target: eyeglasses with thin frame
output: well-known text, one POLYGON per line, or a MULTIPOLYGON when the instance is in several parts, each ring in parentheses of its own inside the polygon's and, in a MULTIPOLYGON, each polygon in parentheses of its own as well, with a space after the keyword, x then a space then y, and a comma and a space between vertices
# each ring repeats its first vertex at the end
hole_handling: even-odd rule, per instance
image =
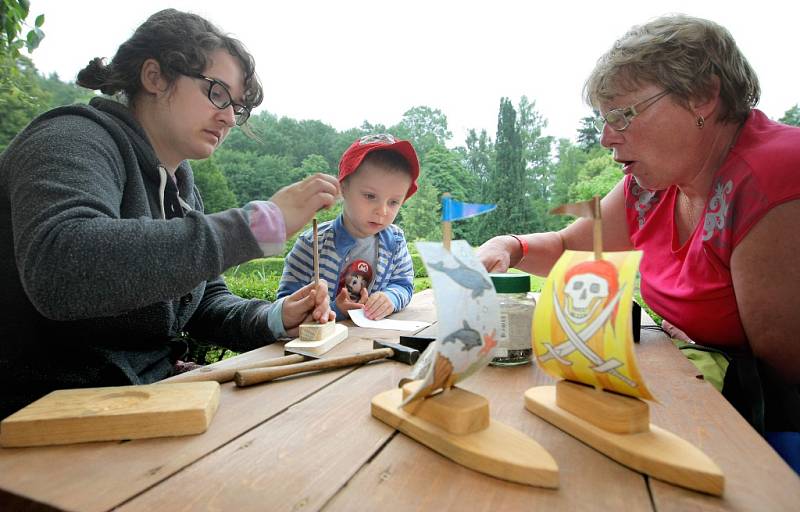
POLYGON ((660 99, 668 94, 671 91, 665 90, 628 107, 609 110, 605 115, 600 114, 594 120, 595 129, 601 134, 606 124, 616 131, 621 132, 625 131, 630 125, 631 121, 648 107, 654 104, 660 99))
POLYGON ((229 106, 233 106, 236 126, 242 126, 249 119, 250 113, 250 109, 243 105, 239 104, 233 102, 230 92, 226 86, 218 80, 199 74, 192 77, 204 80, 208 83, 208 98, 214 106, 221 110, 225 109, 229 106))

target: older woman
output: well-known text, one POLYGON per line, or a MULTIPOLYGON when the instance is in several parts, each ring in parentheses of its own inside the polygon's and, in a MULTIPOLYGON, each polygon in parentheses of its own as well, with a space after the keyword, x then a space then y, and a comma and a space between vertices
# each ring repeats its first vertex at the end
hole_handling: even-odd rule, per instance
MULTIPOLYGON (((613 151, 614 159, 622 165, 625 176, 602 201, 603 239, 606 251, 643 249, 641 292, 646 303, 665 320, 665 328, 681 330, 694 341, 732 353, 751 353, 763 363, 761 371, 794 390, 800 380, 800 266, 797 259, 800 252, 800 130, 771 121, 755 108, 760 92, 758 78, 726 29, 707 20, 678 15, 660 18, 629 30, 598 62, 585 85, 585 100, 603 116, 601 144, 613 151)), ((513 267, 545 276, 565 249, 591 250, 592 228, 588 219, 581 219, 559 232, 494 237, 481 246, 478 254, 487 268, 497 272, 513 267)), ((766 430, 796 430, 800 425, 768 424, 766 430)))

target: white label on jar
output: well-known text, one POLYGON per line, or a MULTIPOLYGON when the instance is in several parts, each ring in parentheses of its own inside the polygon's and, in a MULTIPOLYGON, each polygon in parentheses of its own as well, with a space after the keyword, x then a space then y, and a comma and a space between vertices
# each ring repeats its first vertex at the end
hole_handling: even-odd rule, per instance
POLYGON ((504 344, 509 340, 510 325, 509 324, 509 315, 506 313, 500 313, 500 330, 497 341, 504 344))

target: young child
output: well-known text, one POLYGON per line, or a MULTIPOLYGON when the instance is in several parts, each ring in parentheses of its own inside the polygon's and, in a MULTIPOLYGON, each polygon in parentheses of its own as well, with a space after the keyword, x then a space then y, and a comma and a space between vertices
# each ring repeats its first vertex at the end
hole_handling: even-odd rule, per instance
MULTIPOLYGON (((318 225, 319 269, 320 277, 329 283, 329 295, 338 319, 348 318, 350 309, 364 308, 366 318, 378 320, 406 307, 412 297, 414 272, 403 231, 393 223, 402 204, 416 192, 419 165, 416 153, 410 142, 398 139, 388 134, 367 135, 355 141, 344 153, 339 164, 339 177, 343 199, 343 212, 337 219, 318 225)), ((299 236, 293 248, 286 258, 277 298, 288 296, 314 279, 313 258, 313 234, 310 229, 299 236)))

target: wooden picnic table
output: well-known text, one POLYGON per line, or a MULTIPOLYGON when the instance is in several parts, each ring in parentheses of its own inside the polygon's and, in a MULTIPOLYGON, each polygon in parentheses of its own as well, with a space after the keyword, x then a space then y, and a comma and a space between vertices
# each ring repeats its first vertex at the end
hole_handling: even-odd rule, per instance
MULTIPOLYGON (((711 510, 762 511, 797 510, 800 503, 800 479, 711 385, 696 377, 698 373, 660 331, 643 330, 636 352, 644 377, 660 403, 651 403, 651 421, 700 447, 722 468, 727 481, 722 499, 694 492, 644 476, 621 465, 525 410, 523 392, 530 387, 552 382, 537 366, 485 369, 463 383, 463 387, 489 398, 492 417, 534 437, 557 461, 561 486, 556 491, 507 482, 462 467, 371 417, 371 397, 395 386, 410 368, 394 361, 374 362, 364 366, 293 377, 247 388, 236 388, 232 382, 222 385, 220 407, 207 432, 193 436, 30 448, 0 449, 0 510, 138 511, 361 510, 561 510, 658 511, 711 510)), ((348 340, 328 354, 337 355, 368 350, 374 338, 396 340, 400 332, 351 327, 348 340)), ((431 290, 415 295, 410 306, 392 318, 436 321, 431 290)), ((280 342, 216 364, 230 366, 282 355, 280 342)))

